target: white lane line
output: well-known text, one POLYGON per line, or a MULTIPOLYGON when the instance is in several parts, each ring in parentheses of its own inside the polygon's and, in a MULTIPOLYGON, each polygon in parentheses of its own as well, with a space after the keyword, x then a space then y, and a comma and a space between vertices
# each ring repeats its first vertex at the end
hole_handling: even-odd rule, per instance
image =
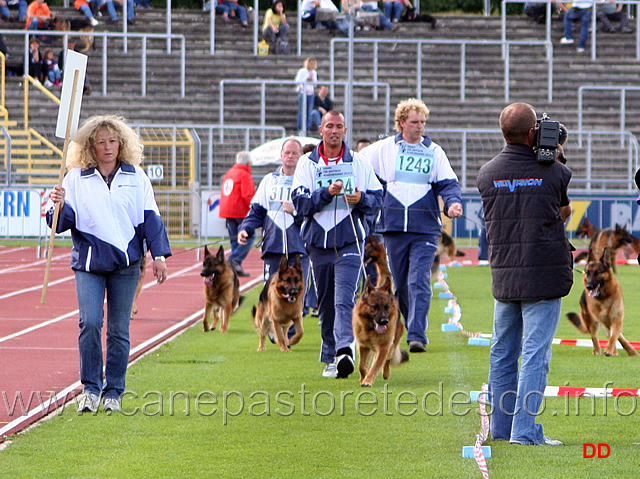
MULTIPOLYGON (((45 411, 50 413, 52 406, 54 410, 60 408, 58 401, 71 402, 73 398, 69 399, 69 395, 82 386, 79 380, 72 384, 52 397, 43 404, 32 409, 26 414, 22 415, 13 421, 0 428, 0 438, 7 433, 18 427, 23 423, 45 411)), ((191 321, 200 317, 204 312, 204 307, 202 309, 190 315, 178 323, 168 328, 161 333, 146 341, 131 350, 130 355, 138 352, 151 345, 160 338, 167 336, 161 343, 161 345, 171 340, 178 333, 181 327, 183 332, 191 321)), ((261 282, 263 277, 260 276, 240 287, 241 292, 245 292, 261 282)), ((136 361, 140 359, 152 349, 144 352, 136 361)))
MULTIPOLYGON (((13 267, 8 268, 0 269, 0 274, 5 274, 27 269, 44 264, 46 264, 46 258, 31 263, 18 265, 13 267)), ((52 261, 54 261, 68 257, 70 257, 70 253, 65 253, 58 256, 52 257, 52 261)))

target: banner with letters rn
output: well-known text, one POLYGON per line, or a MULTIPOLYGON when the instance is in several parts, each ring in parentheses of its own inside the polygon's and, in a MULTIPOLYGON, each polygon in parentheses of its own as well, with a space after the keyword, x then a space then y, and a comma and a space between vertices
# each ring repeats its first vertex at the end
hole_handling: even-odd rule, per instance
MULTIPOLYGON (((48 236, 51 232, 46 223, 44 208, 47 202, 50 190, 39 189, 6 189, 0 191, 0 238, 15 238, 48 236)), ((70 232, 66 232, 61 236, 69 236, 70 232)))
MULTIPOLYGON (((574 237, 576 230, 586 216, 590 222, 600 228, 613 227, 617 224, 621 226, 626 226, 628 231, 640 237, 640 207, 636 202, 637 197, 629 195, 620 196, 604 195, 575 195, 569 194, 573 212, 566 225, 566 232, 569 237, 574 237)), ((455 237, 477 237, 481 222, 478 217, 478 213, 481 203, 479 195, 463 194, 463 203, 464 217, 456 219, 453 226, 453 232, 455 237)))

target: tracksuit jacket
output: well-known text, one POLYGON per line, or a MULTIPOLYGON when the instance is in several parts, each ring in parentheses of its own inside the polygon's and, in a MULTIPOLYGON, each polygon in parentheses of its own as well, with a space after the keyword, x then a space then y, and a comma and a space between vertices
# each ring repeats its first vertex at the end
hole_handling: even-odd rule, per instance
MULTIPOLYGON (((109 188, 98 170, 94 168, 83 170, 76 168, 69 171, 62 182, 65 193, 65 201, 59 217, 57 232, 71 230, 73 245, 71 257, 71 266, 74 270, 98 273, 106 273, 127 267, 141 259, 145 255, 144 243, 145 239, 153 256, 172 256, 166 231, 155 200, 150 180, 141 168, 122 163, 116 172, 109 188)), ((47 223, 51 226, 53 221, 54 205, 50 199, 47 205, 47 223)))
POLYGON ((251 209, 238 230, 244 230, 251 236, 259 226, 263 228, 263 237, 262 250, 263 256, 268 253, 277 254, 299 254, 306 255, 307 252, 300 234, 300 228, 303 218, 298 214, 294 217, 283 211, 280 201, 291 202, 291 186, 293 178, 282 174, 282 167, 278 167, 275 172, 267 174, 260 183, 258 188, 251 202, 251 209), (286 251, 284 241, 288 241, 286 251))
MULTIPOLYGON (((327 186, 319 186, 319 181, 325 161, 321 155, 323 142, 320 142, 312 152, 299 159, 293 179, 292 199, 298 214, 304 217, 301 233, 306 245, 322 249, 339 248, 356 243, 354 225, 357 234, 357 242, 362 243, 366 236, 364 216, 377 213, 382 203, 383 190, 370 165, 353 152, 343 142, 342 164, 351 165, 353 172, 351 179, 354 183, 350 192, 355 192, 355 186, 361 193, 361 201, 355 205, 349 205, 354 224, 349 220, 349 212, 341 195, 335 197, 330 194, 327 186)), ((344 186, 346 191, 349 179, 345 177, 344 186)))
POLYGON ((444 211, 446 212, 452 203, 462 203, 458 180, 443 149, 426 135, 421 143, 432 156, 431 176, 427 184, 418 184, 396 181, 396 159, 401 144, 405 143, 400 132, 394 137, 389 137, 374 143, 359 153, 372 165, 376 174, 386 186, 382 210, 376 229, 379 233, 394 232, 407 232, 440 236, 441 227, 440 210, 437 197, 439 195, 444 199, 444 211))
POLYGON ((223 177, 220 195, 219 214, 219 218, 244 218, 247 214, 249 210, 251 200, 255 193, 255 187, 250 173, 251 169, 250 165, 244 165, 236 163, 227 172, 223 177))

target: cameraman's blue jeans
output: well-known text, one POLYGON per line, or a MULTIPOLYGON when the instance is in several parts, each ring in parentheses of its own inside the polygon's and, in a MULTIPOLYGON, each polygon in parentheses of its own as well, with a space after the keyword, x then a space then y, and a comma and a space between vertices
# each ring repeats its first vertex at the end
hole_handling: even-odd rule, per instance
POLYGON ((117 398, 121 396, 125 388, 125 379, 130 350, 129 327, 132 305, 140 272, 139 261, 127 267, 110 273, 95 273, 75 271, 76 289, 79 308, 79 333, 80 378, 85 392, 117 398), (103 324, 105 291, 107 298, 107 328, 105 380, 103 382, 103 356, 101 334, 103 324))
POLYGON ((542 425, 535 423, 543 398, 552 353, 551 344, 558 324, 561 306, 561 298, 548 300, 503 302, 494 300, 494 321, 490 355, 489 390, 492 405, 491 410, 491 436, 493 440, 508 440, 515 444, 536 445, 544 441, 542 425), (518 358, 522 354, 520 371, 518 371, 518 358))
POLYGON ((574 20, 580 20, 580 35, 578 43, 578 48, 585 48, 589 33, 589 29, 591 21, 591 9, 581 9, 573 7, 564 15, 564 37, 568 39, 573 39, 572 29, 574 20))

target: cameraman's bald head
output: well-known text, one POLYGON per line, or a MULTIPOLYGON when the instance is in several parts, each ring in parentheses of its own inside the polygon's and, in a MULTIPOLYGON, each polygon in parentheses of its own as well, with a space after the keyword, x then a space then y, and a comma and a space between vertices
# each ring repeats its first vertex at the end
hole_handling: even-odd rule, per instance
POLYGON ((523 144, 532 146, 533 142, 533 130, 536 125, 536 113, 534 109, 530 104, 524 103, 512 103, 503 109, 499 121, 502 132, 505 139, 508 144, 523 144))

